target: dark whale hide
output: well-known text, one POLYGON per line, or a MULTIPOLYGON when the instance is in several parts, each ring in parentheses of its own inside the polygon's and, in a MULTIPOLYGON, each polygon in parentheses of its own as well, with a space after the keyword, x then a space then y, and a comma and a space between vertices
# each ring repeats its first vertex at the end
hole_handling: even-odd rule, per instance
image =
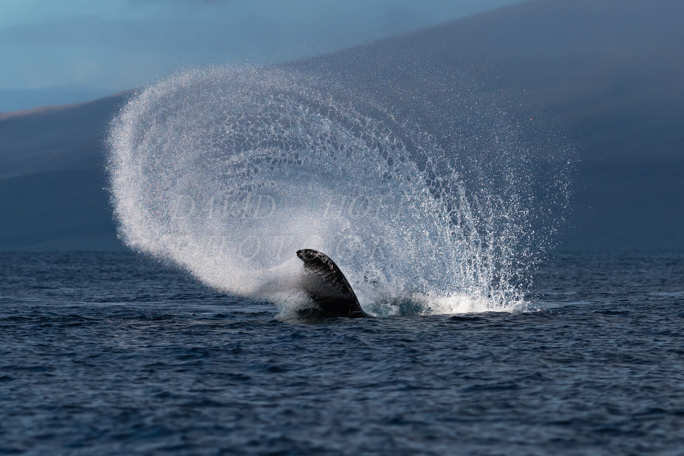
POLYGON ((367 316, 363 311, 353 290, 344 275, 336 264, 326 255, 321 252, 311 249, 304 249, 296 252, 297 256, 304 262, 305 275, 303 279, 303 288, 312 301, 316 304, 317 308, 300 311, 300 316, 311 317, 337 317, 358 318, 367 316))

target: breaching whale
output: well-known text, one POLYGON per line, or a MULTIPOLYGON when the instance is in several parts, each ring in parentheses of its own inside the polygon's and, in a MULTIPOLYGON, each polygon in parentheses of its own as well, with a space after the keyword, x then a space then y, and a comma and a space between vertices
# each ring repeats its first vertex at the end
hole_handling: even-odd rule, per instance
POLYGON ((344 275, 336 264, 324 253, 311 249, 297 250, 296 255, 303 261, 305 273, 301 283, 304 291, 318 307, 311 309, 305 309, 299 312, 300 316, 307 317, 343 317, 354 318, 367 317, 368 315, 364 313, 352 288, 344 275))

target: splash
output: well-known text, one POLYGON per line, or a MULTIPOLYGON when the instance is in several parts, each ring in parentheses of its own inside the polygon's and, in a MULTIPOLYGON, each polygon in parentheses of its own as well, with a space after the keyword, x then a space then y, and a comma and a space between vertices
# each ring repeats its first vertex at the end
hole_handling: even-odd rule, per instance
MULTIPOLYGON (((346 274, 364 307, 377 315, 401 313, 401 302, 411 302, 420 307, 416 314, 515 309, 523 305, 523 277, 541 243, 532 223, 540 200, 518 180, 503 183, 504 192, 487 183, 487 166, 480 166, 475 180, 472 167, 467 169, 415 123, 400 120, 376 102, 305 74, 269 68, 225 68, 188 72, 145 89, 131 100, 112 125, 109 141, 111 193, 121 237, 130 247, 181 266, 206 284, 231 293, 281 303, 297 301, 297 281, 302 267, 293 252, 304 247, 328 252, 346 274)), ((527 156, 501 141, 501 156, 497 165, 519 174, 527 156)), ((510 126, 500 123, 501 138, 510 126)))

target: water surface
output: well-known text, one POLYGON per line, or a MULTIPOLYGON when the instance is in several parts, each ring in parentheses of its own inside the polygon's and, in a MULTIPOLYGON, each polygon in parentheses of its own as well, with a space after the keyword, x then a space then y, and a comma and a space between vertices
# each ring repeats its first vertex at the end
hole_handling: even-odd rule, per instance
POLYGON ((556 256, 538 271, 530 312, 419 316, 409 315, 370 319, 333 319, 315 322, 281 321, 274 306, 213 292, 176 271, 129 254, 94 253, 46 254, 0 253, 0 415, 0 454, 334 454, 682 454, 684 436, 684 254, 609 254, 556 256))

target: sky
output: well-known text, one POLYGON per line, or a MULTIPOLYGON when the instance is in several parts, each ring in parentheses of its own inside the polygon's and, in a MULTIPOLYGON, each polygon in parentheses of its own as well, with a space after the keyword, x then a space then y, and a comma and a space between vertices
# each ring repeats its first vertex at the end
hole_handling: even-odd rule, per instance
POLYGON ((318 55, 468 16, 521 1, 517 0, 58 0, 0 0, 0 96, 33 90, 36 105, 40 103, 40 96, 54 88, 112 93, 148 84, 190 66, 203 66, 230 63, 271 63, 318 55))

